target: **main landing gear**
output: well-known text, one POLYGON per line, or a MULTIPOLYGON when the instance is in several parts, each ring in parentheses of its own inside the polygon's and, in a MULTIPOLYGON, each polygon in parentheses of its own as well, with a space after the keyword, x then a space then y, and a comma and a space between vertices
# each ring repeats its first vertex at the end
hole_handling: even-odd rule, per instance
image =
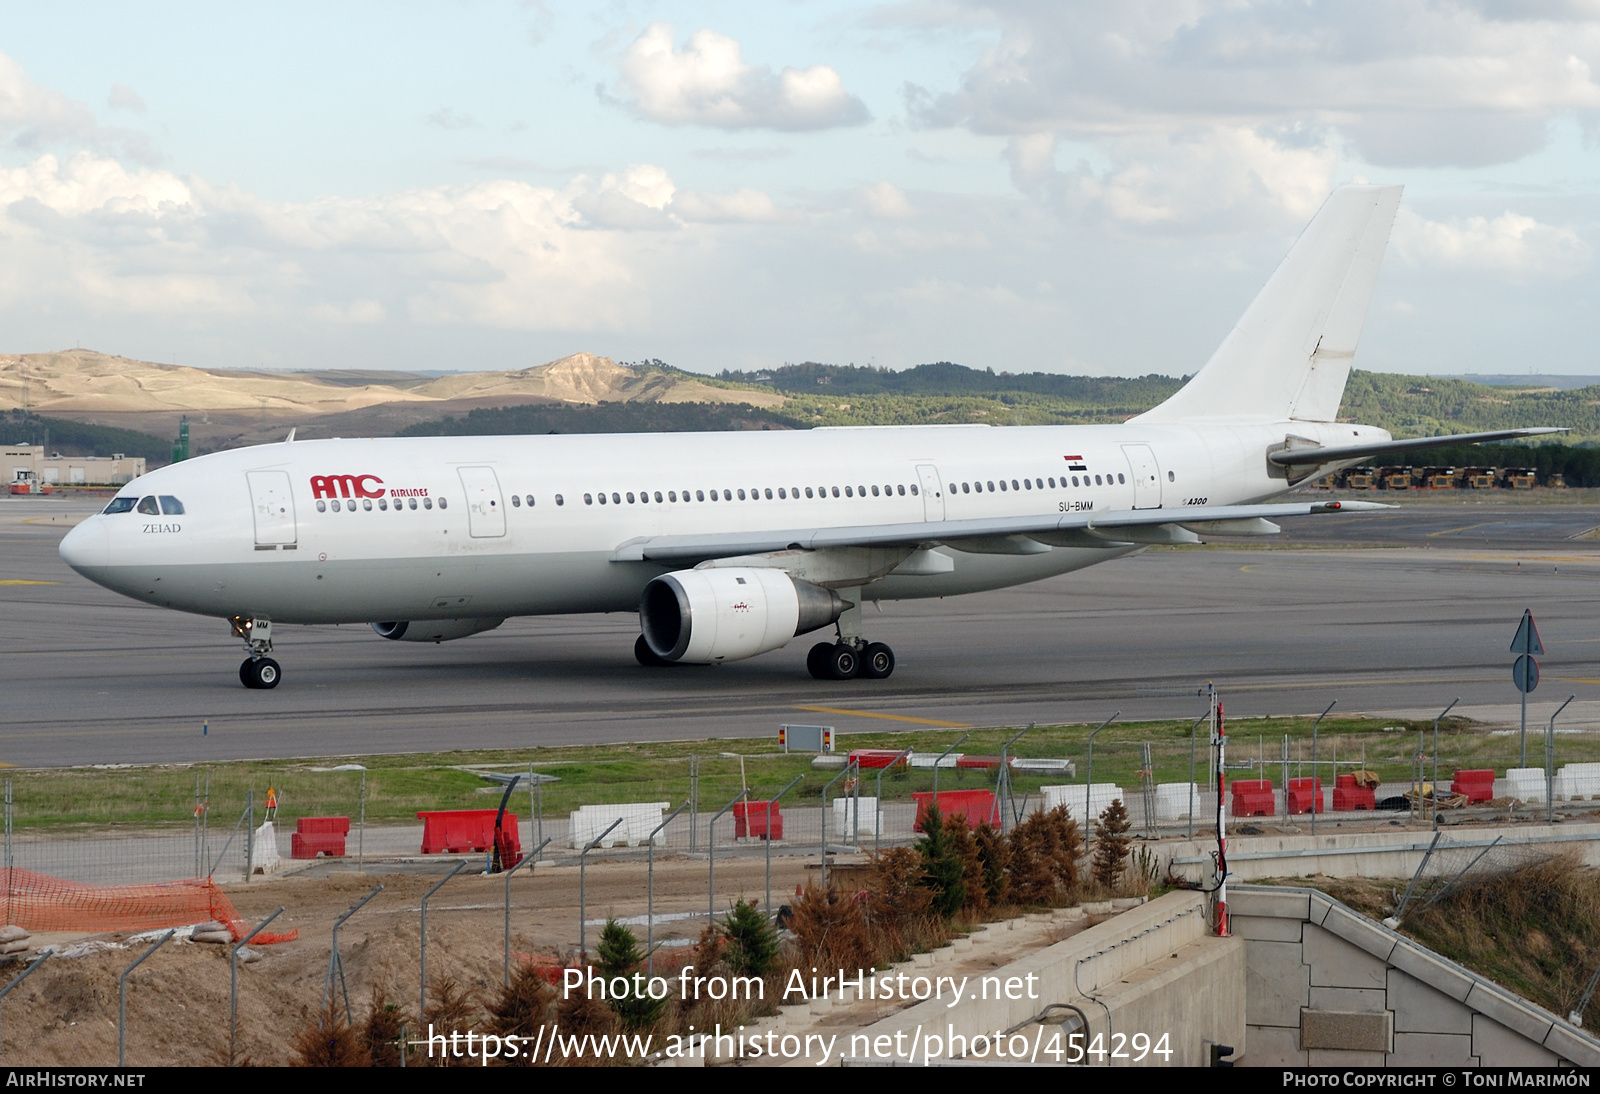
POLYGON ((812 647, 807 656, 807 668, 813 677, 819 679, 844 680, 859 677, 870 679, 885 679, 891 675, 895 666, 895 657, 891 648, 883 643, 877 642, 854 645, 847 641, 841 640, 834 643, 820 643, 812 647))
POLYGON ((230 619, 234 635, 243 639, 248 658, 241 664, 239 671, 241 683, 248 689, 271 689, 276 687, 281 679, 281 668, 277 661, 266 655, 272 651, 271 620, 235 616, 230 619))
POLYGON ((858 677, 879 680, 888 678, 895 669, 895 655, 889 646, 880 642, 866 642, 861 635, 861 599, 859 589, 840 590, 851 606, 842 613, 837 623, 838 639, 835 643, 817 643, 807 654, 807 669, 815 679, 844 680, 858 677))

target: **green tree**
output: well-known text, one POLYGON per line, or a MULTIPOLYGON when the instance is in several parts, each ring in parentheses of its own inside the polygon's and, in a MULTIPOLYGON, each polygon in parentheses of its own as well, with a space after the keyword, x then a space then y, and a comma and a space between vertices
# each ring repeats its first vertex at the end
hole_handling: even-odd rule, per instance
POLYGON ((958 851, 937 809, 930 805, 923 813, 920 822, 924 835, 916 845, 923 862, 923 883, 934 895, 933 910, 945 919, 953 918, 966 904, 966 888, 965 881, 966 865, 958 851))
POLYGON ((597 970, 607 981, 607 1002, 625 1028, 632 1030, 641 1029, 654 1023, 664 1011, 667 1000, 651 998, 642 979, 636 982, 633 977, 645 959, 634 932, 610 917, 602 930, 597 950, 597 970), (618 980, 627 981, 626 989, 621 992, 613 992, 618 980))
POLYGON ((780 944, 776 931, 763 913, 742 897, 735 904, 722 925, 722 932, 728 943, 722 957, 733 974, 743 976, 765 977, 775 966, 780 952, 780 944))
POLYGON ((1118 797, 1100 815, 1096 824, 1096 840, 1092 868, 1095 882, 1108 892, 1114 890, 1121 877, 1129 851, 1131 822, 1125 804, 1118 797))

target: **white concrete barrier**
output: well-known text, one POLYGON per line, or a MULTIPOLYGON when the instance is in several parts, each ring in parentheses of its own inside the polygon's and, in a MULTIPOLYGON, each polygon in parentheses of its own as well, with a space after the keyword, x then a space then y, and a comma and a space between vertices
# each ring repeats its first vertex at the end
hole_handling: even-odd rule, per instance
MULTIPOLYGON (((623 821, 606 835, 600 846, 605 847, 642 845, 661 823, 663 815, 670 805, 666 802, 622 803, 602 805, 586 805, 569 814, 570 826, 570 847, 581 849, 597 838, 616 820, 623 821)), ((657 844, 664 842, 664 834, 658 833, 654 839, 657 844)))
POLYGON ((1203 812, 1203 797, 1197 785, 1192 783, 1162 783, 1157 785, 1157 821, 1168 821, 1186 818, 1193 812, 1198 814, 1203 812))
POLYGON ((1085 787, 1081 784, 1049 785, 1041 787, 1041 793, 1046 811, 1064 805, 1070 814, 1081 826, 1086 823, 1091 825, 1113 801, 1120 798, 1127 805, 1128 800, 1121 787, 1113 783, 1091 784, 1088 791, 1087 823, 1085 818, 1085 787))
POLYGON ((832 803, 834 832, 836 836, 848 837, 852 834, 850 825, 855 822, 854 835, 872 835, 879 831, 880 817, 878 800, 872 796, 863 796, 857 799, 851 795, 835 799, 832 803), (859 799, 859 817, 857 813, 857 803, 859 799))

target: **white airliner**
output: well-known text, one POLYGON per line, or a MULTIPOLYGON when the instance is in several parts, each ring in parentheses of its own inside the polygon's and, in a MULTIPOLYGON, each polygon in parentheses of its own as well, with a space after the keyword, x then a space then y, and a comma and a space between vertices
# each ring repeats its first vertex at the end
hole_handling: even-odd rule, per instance
POLYGON ((636 657, 643 665, 722 663, 776 650, 797 636, 832 625, 837 639, 814 646, 807 664, 816 678, 888 677, 895 654, 862 634, 864 601, 940 597, 1023 584, 1117 558, 1150 544, 1199 543, 1199 534, 1271 535, 1276 518, 1379 506, 1308 500, 1270 501, 1319 472, 1418 447, 1555 432, 1541 428, 1395 441, 1383 429, 1334 421, 1401 193, 1398 187, 1349 186, 1335 191, 1218 350, 1191 381, 1163 404, 1121 425, 1043 427, 926 426, 759 432, 291 441, 206 455, 143 475, 62 540, 61 558, 90 580, 146 603, 228 619, 249 655, 239 670, 246 687, 274 688, 282 677, 272 652, 272 623, 369 623, 385 639, 438 642, 478 633, 517 615, 639 611, 636 657))

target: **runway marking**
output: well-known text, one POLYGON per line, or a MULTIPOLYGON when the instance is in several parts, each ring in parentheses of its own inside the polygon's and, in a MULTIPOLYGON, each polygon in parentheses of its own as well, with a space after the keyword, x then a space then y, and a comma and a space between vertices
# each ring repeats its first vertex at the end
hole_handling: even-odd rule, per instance
POLYGON ((1437 531, 1427 534, 1426 538, 1432 538, 1440 536, 1449 535, 1475 528, 1483 527, 1498 523, 1503 523, 1500 521, 1485 521, 1456 528, 1437 531))
POLYGON ((1600 679, 1577 678, 1559 677, 1552 677, 1551 679, 1561 682, 1571 682, 1587 684, 1600 684, 1600 679))
POLYGON ((0 579, 0 586, 27 586, 50 585, 57 585, 61 582, 52 581, 28 580, 20 579, 0 579))
POLYGON ((845 709, 814 706, 798 706, 793 709, 810 712, 824 713, 896 721, 950 728, 972 728, 969 724, 907 716, 902 716, 845 709))

